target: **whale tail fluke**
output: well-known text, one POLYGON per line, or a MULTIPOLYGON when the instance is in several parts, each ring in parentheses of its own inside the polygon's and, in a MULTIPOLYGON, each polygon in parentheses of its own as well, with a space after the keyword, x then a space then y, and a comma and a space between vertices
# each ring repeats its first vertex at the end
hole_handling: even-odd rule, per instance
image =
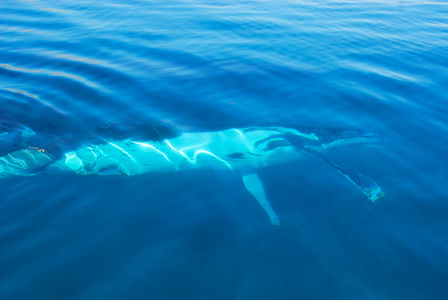
POLYGON ((47 166, 55 161, 59 157, 41 148, 33 147, 29 147, 24 149, 23 149, 12 152, 6 155, 0 157, 0 178, 5 178, 13 176, 31 176, 36 174, 41 169, 47 166))

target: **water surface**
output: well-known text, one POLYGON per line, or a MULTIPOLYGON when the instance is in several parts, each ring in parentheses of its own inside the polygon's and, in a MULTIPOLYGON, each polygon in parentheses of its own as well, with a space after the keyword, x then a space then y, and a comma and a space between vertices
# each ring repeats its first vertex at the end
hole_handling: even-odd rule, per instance
POLYGON ((387 196, 374 205, 345 179, 316 159, 261 170, 267 195, 281 220, 281 227, 272 226, 262 209, 245 189, 238 174, 211 170, 123 177, 41 176, 5 179, 0 182, 0 299, 447 299, 448 223, 447 97, 448 5, 445 1, 210 1, 20 1, 3 0, 0 5, 0 115, 4 122, 28 122, 43 131, 50 123, 59 134, 115 122, 149 124, 160 121, 187 129, 193 124, 208 128, 233 128, 243 124, 266 124, 364 128, 380 134, 386 141, 377 147, 357 146, 327 153, 333 161, 378 182, 387 196))

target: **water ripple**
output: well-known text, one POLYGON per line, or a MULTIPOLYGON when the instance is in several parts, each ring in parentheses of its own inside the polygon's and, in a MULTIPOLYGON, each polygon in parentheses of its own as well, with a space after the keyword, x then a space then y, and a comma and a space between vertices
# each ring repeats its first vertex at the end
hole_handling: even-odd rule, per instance
POLYGON ((58 299, 131 298, 291 299, 299 295, 308 299, 347 298, 378 299, 413 298, 444 299, 446 274, 447 193, 448 100, 447 96, 448 2, 432 0, 330 0, 239 0, 225 1, 183 0, 30 1, 2 0, 0 6, 0 122, 8 128, 29 123, 38 126, 49 123, 62 135, 79 127, 88 128, 112 122, 151 124, 160 121, 180 129, 198 124, 205 128, 243 124, 299 124, 323 127, 363 127, 384 136, 387 142, 379 147, 366 149, 355 148, 327 154, 337 162, 378 180, 388 197, 373 207, 361 201, 342 179, 313 160, 259 171, 272 204, 286 222, 274 230, 262 221, 262 211, 252 204, 237 175, 208 173, 144 176, 131 179, 94 177, 81 178, 46 176, 0 181, 0 299, 58 299))

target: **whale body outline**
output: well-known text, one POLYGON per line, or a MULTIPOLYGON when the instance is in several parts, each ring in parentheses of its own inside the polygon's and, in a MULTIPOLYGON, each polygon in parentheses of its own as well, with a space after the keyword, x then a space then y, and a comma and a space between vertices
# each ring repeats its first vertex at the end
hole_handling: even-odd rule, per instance
POLYGON ((240 172, 245 187, 259 202, 267 214, 272 224, 279 225, 279 219, 268 200, 261 180, 257 173, 258 169, 291 163, 311 155, 317 157, 328 166, 342 175, 355 185, 370 201, 376 202, 385 195, 378 185, 359 174, 335 164, 323 154, 329 149, 357 143, 371 143, 377 140, 378 136, 368 131, 351 129, 293 128, 274 126, 254 126, 221 130, 182 132, 178 133, 163 125, 151 126, 134 126, 134 134, 117 130, 120 126, 97 127, 102 137, 95 134, 95 139, 84 141, 78 145, 67 147, 61 139, 56 138, 46 146, 33 146, 33 135, 39 135, 27 127, 22 127, 23 135, 27 137, 26 142, 16 145, 16 149, 0 157, 0 179, 15 176, 32 176, 42 174, 60 174, 73 173, 81 175, 120 175, 131 176, 156 172, 160 173, 207 168, 240 172))

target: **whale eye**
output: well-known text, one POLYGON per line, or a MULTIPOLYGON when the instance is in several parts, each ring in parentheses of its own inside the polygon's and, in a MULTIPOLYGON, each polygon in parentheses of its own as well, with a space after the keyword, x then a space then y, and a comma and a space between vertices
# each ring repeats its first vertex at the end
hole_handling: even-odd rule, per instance
POLYGON ((234 152, 236 153, 231 153, 227 155, 228 158, 235 159, 240 159, 244 157, 244 153, 238 152, 234 152))

